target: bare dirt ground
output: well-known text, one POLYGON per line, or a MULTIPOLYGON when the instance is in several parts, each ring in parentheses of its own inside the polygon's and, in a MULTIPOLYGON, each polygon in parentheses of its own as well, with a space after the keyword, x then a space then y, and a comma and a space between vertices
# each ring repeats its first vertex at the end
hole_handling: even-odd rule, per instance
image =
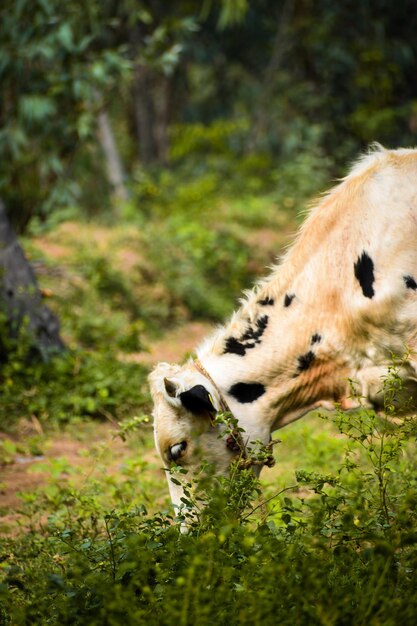
MULTIPOLYGON (((95 425, 94 435, 84 442, 68 434, 61 434, 55 435, 45 441, 45 449, 42 455, 36 456, 21 454, 16 454, 14 461, 0 468, 0 534, 14 534, 24 524, 24 517, 21 512, 22 504, 21 494, 33 492, 48 480, 51 460, 65 459, 66 463, 73 467, 82 468, 82 475, 87 476, 92 470, 94 460, 85 453, 91 445, 103 442, 112 450, 112 459, 119 458, 123 451, 123 442, 113 437, 114 427, 109 422, 95 425), (33 472, 34 464, 37 471, 33 472), (43 465, 45 470, 41 471, 43 465)), ((18 441, 23 435, 18 435, 16 439, 18 441)))
POLYGON ((147 351, 138 353, 130 356, 131 360, 149 365, 151 367, 159 361, 174 362, 180 362, 187 356, 192 353, 202 340, 209 335, 210 331, 213 327, 206 323, 200 322, 191 322, 186 325, 182 325, 171 331, 164 337, 147 345, 147 351))

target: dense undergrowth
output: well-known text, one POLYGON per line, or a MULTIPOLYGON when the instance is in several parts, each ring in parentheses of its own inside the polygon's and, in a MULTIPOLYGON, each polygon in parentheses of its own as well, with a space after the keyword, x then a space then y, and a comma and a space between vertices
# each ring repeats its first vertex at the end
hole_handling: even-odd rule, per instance
MULTIPOLYGON (((339 443, 339 457, 323 472, 306 470, 300 462, 295 482, 273 494, 265 493, 249 471, 233 471, 230 478, 203 484, 209 503, 191 523, 188 535, 183 535, 170 512, 148 512, 145 491, 124 505, 122 495, 132 489, 133 473, 119 492, 119 507, 112 509, 109 505, 115 498, 108 482, 108 499, 96 484, 87 491, 60 485, 50 501, 31 499, 33 528, 28 534, 2 542, 1 585, 2 610, 0 618, 4 624, 171 624, 280 624, 287 625, 414 624, 417 607, 415 572, 417 567, 415 425, 409 418, 395 425, 363 408, 348 418, 341 412, 334 420, 343 438, 339 443), (49 510, 49 520, 39 528, 35 519, 49 510)), ((137 491, 142 491, 141 475, 137 468, 137 491)))

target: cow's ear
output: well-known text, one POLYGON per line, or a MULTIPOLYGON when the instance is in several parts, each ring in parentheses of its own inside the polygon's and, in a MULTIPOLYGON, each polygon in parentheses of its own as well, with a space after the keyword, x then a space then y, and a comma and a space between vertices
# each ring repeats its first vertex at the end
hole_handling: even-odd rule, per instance
POLYGON ((211 395, 203 385, 195 385, 194 387, 180 394, 180 400, 185 409, 197 415, 216 412, 211 395))
POLYGON ((172 398, 175 398, 177 394, 178 387, 176 383, 172 380, 167 378, 164 378, 164 384, 165 390, 168 396, 172 398))

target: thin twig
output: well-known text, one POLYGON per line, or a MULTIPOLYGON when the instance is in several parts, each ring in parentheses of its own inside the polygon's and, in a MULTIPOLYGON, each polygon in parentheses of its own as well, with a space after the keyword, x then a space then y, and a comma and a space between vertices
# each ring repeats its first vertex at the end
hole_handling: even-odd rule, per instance
POLYGON ((287 491, 292 490, 298 487, 298 485, 293 485, 295 486, 290 486, 283 489, 272 496, 268 498, 252 509, 247 515, 242 518, 244 520, 248 518, 251 515, 258 509, 264 506, 269 502, 283 493, 287 491))
POLYGON ((115 581, 116 577, 116 566, 114 550, 113 542, 112 538, 108 524, 108 520, 105 516, 105 524, 106 530, 109 540, 110 545, 110 549, 112 568, 112 573, 113 581, 115 581))

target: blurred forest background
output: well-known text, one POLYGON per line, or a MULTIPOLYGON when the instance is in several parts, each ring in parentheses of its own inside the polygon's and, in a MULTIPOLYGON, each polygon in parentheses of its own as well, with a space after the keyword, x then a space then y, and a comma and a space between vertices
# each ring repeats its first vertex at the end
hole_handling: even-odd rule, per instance
POLYGON ((293 168, 295 180, 286 180, 298 189, 319 170, 326 181, 370 142, 377 141, 390 146, 412 145, 417 132, 416 57, 416 13, 414 0, 348 0, 336 3, 329 0, 177 0, 172 2, 127 0, 79 2, 75 0, 5 0, 0 11, 0 74, 2 90, 0 109, 0 194, 15 225, 22 231, 33 218, 38 223, 55 214, 55 222, 78 207, 81 215, 111 214, 120 218, 122 203, 130 203, 130 214, 148 215, 162 190, 175 189, 184 181, 202 179, 209 188, 222 186, 231 190, 252 176, 266 188, 279 187, 279 168, 293 168))

